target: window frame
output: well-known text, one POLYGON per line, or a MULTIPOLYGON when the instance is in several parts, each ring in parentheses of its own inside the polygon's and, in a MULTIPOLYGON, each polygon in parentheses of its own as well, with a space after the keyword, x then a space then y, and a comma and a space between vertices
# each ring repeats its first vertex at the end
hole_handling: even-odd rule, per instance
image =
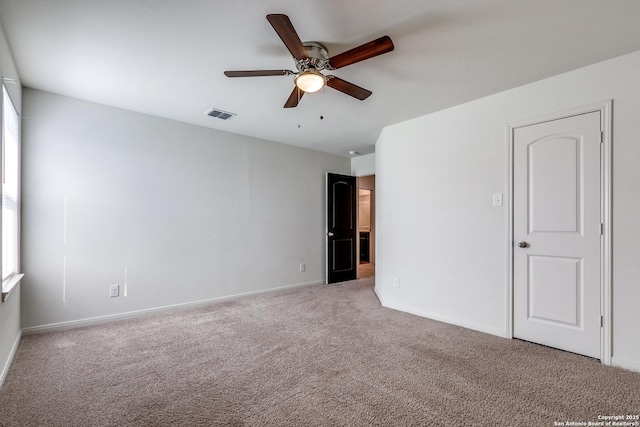
MULTIPOLYGON (((5 124, 7 114, 5 110, 5 96, 14 114, 17 121, 16 144, 16 158, 17 164, 15 169, 16 177, 16 191, 15 202, 16 208, 15 212, 16 216, 15 226, 16 246, 16 266, 15 271, 2 280, 2 290, 1 299, 3 303, 10 293, 20 281, 25 274, 20 273, 21 269, 21 261, 20 257, 21 247, 21 155, 21 128, 20 124, 21 116, 17 109, 10 92, 7 87, 3 77, 2 88, 2 101, 0 107, 1 158, 0 156, 1 168, 0 192, 4 200, 5 171, 6 172, 5 162, 6 158, 5 153, 5 124)), ((0 259, 5 258, 2 252, 4 245, 4 236, 2 232, 3 228, 0 226, 0 237, 2 237, 0 249, 0 259)), ((2 213, 2 209, 0 209, 0 225, 4 225, 4 219, 2 213)))

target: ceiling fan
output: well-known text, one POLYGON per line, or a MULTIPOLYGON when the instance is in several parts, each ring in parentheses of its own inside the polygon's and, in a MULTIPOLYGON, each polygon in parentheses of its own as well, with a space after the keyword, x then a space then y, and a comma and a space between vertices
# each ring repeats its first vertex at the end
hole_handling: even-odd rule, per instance
POLYGON ((301 42, 288 16, 283 14, 268 14, 267 19, 292 55, 295 61, 297 72, 289 70, 260 70, 238 71, 225 71, 224 74, 228 77, 288 76, 294 76, 295 87, 285 104, 284 108, 296 107, 305 92, 316 92, 326 85, 330 87, 360 100, 364 100, 373 93, 370 91, 332 75, 326 75, 320 72, 326 70, 335 70, 391 51, 395 48, 389 36, 384 36, 327 59, 328 52, 325 46, 317 42, 301 42))

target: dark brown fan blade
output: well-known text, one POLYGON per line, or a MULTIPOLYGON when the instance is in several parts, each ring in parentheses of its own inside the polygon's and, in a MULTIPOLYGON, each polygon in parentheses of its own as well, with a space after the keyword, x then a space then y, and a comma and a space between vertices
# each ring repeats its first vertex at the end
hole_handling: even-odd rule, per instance
POLYGON ((307 52, 287 15, 281 14, 270 14, 266 17, 292 55, 296 60, 309 59, 307 52))
POLYGON ((327 76, 327 86, 332 87, 332 88, 351 96, 360 100, 363 100, 369 97, 373 92, 334 76, 327 76))
POLYGON ((337 69, 392 51, 394 47, 393 43, 389 36, 384 36, 377 39, 332 57, 328 60, 332 69, 337 69))
POLYGON ((287 70, 252 70, 248 71, 224 71, 225 76, 230 77, 247 77, 270 76, 280 76, 296 74, 291 71, 287 70))
POLYGON ((295 86, 284 106, 284 108, 292 108, 297 106, 299 102, 300 98, 301 99, 305 92, 300 89, 296 86, 295 86))

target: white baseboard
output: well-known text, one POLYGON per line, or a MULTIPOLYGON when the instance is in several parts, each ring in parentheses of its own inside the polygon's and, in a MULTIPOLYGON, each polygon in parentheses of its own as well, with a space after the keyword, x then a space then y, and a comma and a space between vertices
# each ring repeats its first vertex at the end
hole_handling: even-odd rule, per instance
POLYGON ((637 372, 640 372, 640 361, 636 360, 634 361, 618 357, 611 357, 611 365, 619 367, 625 369, 637 372))
POLYGON ((6 376, 12 364, 18 349, 22 336, 22 331, 19 331, 10 352, 8 357, 0 373, 0 387, 2 387, 6 376))
POLYGON ((396 310, 401 311, 423 317, 442 322, 489 334, 498 336, 503 338, 507 337, 507 331, 501 329, 489 328, 484 325, 468 322, 462 322, 457 319, 454 319, 415 309, 398 304, 390 303, 385 303, 378 292, 374 290, 380 301, 382 306, 396 310))
POLYGON ((385 305, 383 298, 381 295, 377 286, 374 286, 374 292, 380 303, 383 307, 387 307, 387 305, 385 305))
POLYGON ((56 331, 99 324, 117 320, 139 317, 160 312, 173 310, 179 308, 185 308, 236 299, 249 296, 263 294, 292 289, 312 286, 324 284, 324 281, 316 281, 273 288, 220 297, 213 298, 191 302, 182 303, 127 312, 68 321, 23 328, 22 333, 26 335, 31 334, 56 331))

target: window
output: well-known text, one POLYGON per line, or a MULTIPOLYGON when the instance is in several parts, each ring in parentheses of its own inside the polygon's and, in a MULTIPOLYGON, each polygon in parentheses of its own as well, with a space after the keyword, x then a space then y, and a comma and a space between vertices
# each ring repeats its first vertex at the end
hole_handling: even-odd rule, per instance
POLYGON ((2 122, 2 212, 1 216, 2 228, 2 293, 3 301, 11 289, 19 281, 22 276, 19 271, 19 187, 20 141, 20 119, 6 88, 3 83, 2 122))

